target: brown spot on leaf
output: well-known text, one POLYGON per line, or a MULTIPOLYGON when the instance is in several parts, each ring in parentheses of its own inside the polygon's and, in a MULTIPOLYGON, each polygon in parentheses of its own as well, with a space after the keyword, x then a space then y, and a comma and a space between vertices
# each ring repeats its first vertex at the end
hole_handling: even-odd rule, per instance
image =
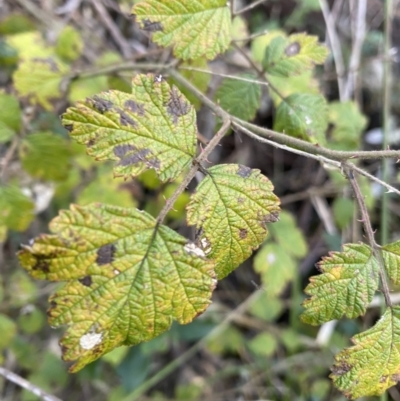
POLYGON ((73 124, 67 124, 63 126, 65 127, 64 128, 70 132, 74 131, 73 130, 73 124))
POLYGON ((116 250, 116 248, 114 244, 108 244, 103 246, 98 249, 97 254, 96 263, 99 265, 103 265, 111 263, 114 259, 114 255, 116 250))
POLYGON ((391 375, 391 380, 395 382, 399 382, 400 380, 400 373, 396 373, 396 374, 391 375))
POLYGON ((167 105, 167 112, 172 116, 174 120, 174 124, 178 123, 177 122, 178 117, 188 114, 190 110, 190 106, 188 102, 186 102, 182 96, 178 94, 175 88, 172 88, 172 90, 170 93, 170 99, 167 105))
MULTIPOLYGON (((44 256, 40 255, 36 255, 36 262, 34 266, 33 265, 32 270, 37 271, 39 270, 47 274, 50 270, 50 264, 48 260, 44 256)), ((51 258, 50 254, 49 256, 48 254, 48 258, 51 258)))
POLYGON ((128 144, 118 145, 114 148, 114 154, 121 159, 118 165, 123 166, 127 166, 139 163, 140 162, 144 162, 150 167, 156 169, 160 169, 160 161, 155 157, 149 157, 152 153, 150 149, 140 149, 140 150, 133 146, 128 144))
POLYGON ((129 110, 141 116, 143 116, 145 113, 145 109, 143 104, 136 103, 135 101, 131 100, 126 100, 124 103, 124 107, 129 110))
POLYGON ((77 280, 85 286, 90 287, 92 283, 92 279, 91 276, 87 275, 89 276, 82 277, 84 278, 77 280))
POLYGON ((273 223, 279 221, 279 212, 275 211, 277 212, 273 212, 267 215, 263 216, 263 221, 266 223, 273 223))
POLYGON ((331 370, 333 375, 337 376, 341 376, 350 371, 352 367, 352 366, 347 363, 343 361, 341 361, 336 364, 332 366, 331 370))
POLYGON ((54 309, 55 309, 57 305, 56 301, 52 300, 50 303, 50 307, 47 309, 46 313, 49 318, 52 317, 52 313, 54 309))
POLYGON ((247 237, 248 233, 249 232, 245 229, 239 229, 239 235, 240 239, 245 239, 247 237))
POLYGON ((95 140, 94 139, 90 139, 86 144, 87 147, 91 147, 95 144, 95 140))
POLYGON ((299 42, 293 42, 286 47, 285 52, 286 56, 291 57, 296 55, 300 52, 301 48, 301 46, 299 42))
POLYGON ((243 178, 248 178, 251 174, 252 171, 251 168, 248 167, 243 165, 239 165, 239 170, 238 168, 237 175, 238 175, 243 178))
POLYGON ((125 126, 137 127, 136 126, 137 124, 127 113, 120 109, 117 109, 117 110, 120 115, 120 123, 125 126))
POLYGON ((112 102, 105 99, 100 98, 100 97, 96 95, 91 98, 90 100, 91 102, 93 107, 98 111, 103 114, 103 113, 112 109, 113 108, 113 104, 112 102))
POLYGON ((244 203, 245 199, 246 198, 240 197, 239 196, 237 200, 239 204, 240 204, 244 203))
POLYGON ((162 22, 155 21, 153 22, 148 19, 144 19, 143 22, 143 27, 142 29, 146 31, 151 32, 163 31, 163 27, 161 23, 162 22))

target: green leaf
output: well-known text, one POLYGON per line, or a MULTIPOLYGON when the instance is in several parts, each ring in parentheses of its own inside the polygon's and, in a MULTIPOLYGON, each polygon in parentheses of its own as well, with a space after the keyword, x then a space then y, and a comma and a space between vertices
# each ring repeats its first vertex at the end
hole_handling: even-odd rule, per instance
POLYGON ((61 342, 64 359, 76 361, 69 371, 75 372, 104 354, 121 345, 132 345, 149 340, 167 330, 174 319, 183 324, 191 321, 208 306, 215 283, 213 264, 205 259, 202 251, 166 226, 157 226, 155 219, 141 211, 98 204, 93 204, 85 207, 71 206, 71 210, 63 212, 49 224, 53 235, 42 235, 18 254, 22 265, 34 278, 68 282, 50 298, 49 321, 52 326, 69 325, 68 329, 61 342))
POLYGON ((276 351, 278 347, 278 343, 276 339, 272 334, 265 332, 266 333, 261 333, 248 342, 248 346, 251 352, 257 356, 268 357, 272 355, 276 351))
POLYGON ((39 31, 33 31, 31 32, 27 32, 11 35, 6 37, 6 43, 18 52, 18 56, 20 60, 26 60, 36 58, 41 58, 46 59, 54 56, 54 47, 48 46, 41 35, 39 31))
POLYGON ((328 50, 325 45, 319 44, 317 36, 310 36, 303 33, 290 35, 289 38, 281 36, 274 38, 266 50, 264 58, 262 63, 263 67, 268 74, 286 77, 300 74, 308 70, 312 70, 316 64, 323 64, 328 54, 328 50))
POLYGON ((20 128, 21 124, 21 112, 18 100, 13 96, 0 91, 0 111, 1 109, 0 118, 0 143, 6 142, 10 140, 20 128))
POLYGON ((129 190, 129 187, 124 187, 124 183, 121 180, 113 179, 110 166, 102 166, 98 170, 96 178, 89 184, 82 189, 77 198, 77 203, 81 205, 86 205, 95 202, 105 203, 122 207, 133 207, 137 205, 137 203, 133 198, 129 190))
POLYGON ((287 254, 291 255, 297 258, 302 258, 307 255, 308 247, 302 232, 298 227, 294 218, 292 214, 283 210, 280 215, 279 220, 277 223, 270 227, 271 234, 277 242, 280 248, 284 250, 287 254))
POLYGON ((26 136, 22 142, 20 149, 20 157, 23 168, 31 175, 40 179, 58 181, 63 180, 68 176, 71 153, 68 142, 58 135, 47 132, 37 133, 26 136))
POLYGON ((268 295, 273 296, 279 295, 290 281, 295 277, 296 271, 296 262, 287 251, 280 247, 280 245, 272 243, 266 243, 257 253, 254 259, 254 267, 255 271, 261 274, 262 281, 268 295))
POLYGON ((332 252, 330 256, 324 257, 318 265, 319 270, 324 274, 317 276, 310 277, 310 284, 306 287, 305 292, 312 297, 305 300, 303 305, 306 309, 301 317, 304 322, 309 324, 316 325, 345 316, 349 318, 354 318, 364 314, 376 291, 379 284, 378 263, 372 254, 371 248, 364 244, 348 244, 343 246, 343 252, 332 252))
POLYGON ((62 97, 62 93, 60 87, 63 78, 67 75, 69 68, 63 63, 55 58, 36 58, 23 60, 18 64, 18 68, 13 74, 14 85, 20 96, 28 96, 33 104, 40 104, 47 110, 52 110, 54 106, 54 99, 58 99, 62 97))
POLYGON ((400 283, 400 241, 398 241, 384 246, 381 251, 384 262, 385 268, 390 278, 394 284, 399 285, 400 283))
POLYGON ((359 148, 362 134, 367 124, 367 119, 360 111, 357 104, 351 100, 346 102, 333 102, 329 104, 329 122, 332 126, 329 137, 329 147, 338 150, 355 150, 359 148))
POLYGON ((19 188, 10 186, 0 186, 0 226, 4 225, 8 228, 17 231, 23 231, 27 229, 34 217, 34 204, 27 196, 23 194, 19 188))
POLYGON ((277 108, 274 125, 274 130, 285 133, 288 135, 306 140, 323 145, 326 141, 325 136, 325 132, 328 126, 328 113, 326 101, 322 95, 302 94, 293 94, 283 100, 277 108))
POLYGON ((132 13, 136 15, 137 20, 141 28, 149 32, 153 32, 153 41, 164 47, 173 46, 174 53, 177 57, 185 60, 203 57, 211 59, 227 50, 231 39, 231 18, 230 11, 226 4, 226 0, 205 0, 201 1, 185 0, 144 0, 133 7, 132 13))
POLYGON ((311 70, 299 75, 287 77, 273 76, 268 76, 268 79, 272 86, 277 89, 278 93, 272 90, 269 91, 269 94, 272 99, 274 103, 275 107, 278 107, 282 101, 282 97, 286 98, 296 93, 308 94, 312 94, 316 95, 320 94, 319 83, 314 77, 311 70))
POLYGON ((17 332, 17 327, 14 321, 7 316, 3 314, 0 314, 0 327, 2 335, 0 337, 0 351, 1 351, 9 345, 13 339, 17 332))
MULTIPOLYGON (((261 100, 261 89, 260 85, 255 83, 238 79, 225 78, 215 93, 215 101, 220 104, 221 107, 231 114, 246 121, 253 120, 260 106, 261 100)), ((243 74, 237 77, 249 80, 256 80, 257 76, 250 74, 243 74)))
POLYGON ((348 198, 339 197, 334 199, 332 207, 333 214, 335 221, 340 229, 346 228, 351 221, 354 215, 355 208, 354 201, 348 198))
POLYGON ((380 395, 389 388, 397 384, 400 379, 400 307, 397 306, 392 309, 388 308, 379 321, 370 329, 353 337, 352 340, 355 345, 340 352, 335 358, 331 376, 336 387, 344 393, 346 397, 353 399, 366 396, 380 395))
POLYGON ((197 131, 195 110, 176 87, 171 87, 163 79, 150 74, 146 75, 139 74, 133 80, 133 95, 116 91, 108 91, 79 102, 73 107, 69 108, 63 116, 63 125, 71 131, 71 135, 78 143, 87 145, 89 155, 96 157, 96 160, 115 160, 114 175, 124 177, 137 176, 147 169, 152 167, 158 174, 159 178, 163 181, 176 179, 182 171, 191 165, 194 156, 196 152, 197 131))
POLYGON ((216 262, 215 270, 219 279, 225 277, 250 256, 253 250, 257 248, 263 242, 267 235, 266 223, 277 221, 279 212, 279 199, 274 195, 271 182, 257 170, 253 170, 245 166, 233 164, 223 164, 212 167, 207 170, 207 176, 201 181, 192 197, 187 209, 188 214, 187 219, 189 224, 197 227, 199 245, 211 260, 216 262))
POLYGON ((72 62, 78 59, 82 53, 83 47, 83 42, 81 37, 80 32, 71 26, 65 26, 58 36, 56 46, 56 52, 59 57, 67 62, 72 62))

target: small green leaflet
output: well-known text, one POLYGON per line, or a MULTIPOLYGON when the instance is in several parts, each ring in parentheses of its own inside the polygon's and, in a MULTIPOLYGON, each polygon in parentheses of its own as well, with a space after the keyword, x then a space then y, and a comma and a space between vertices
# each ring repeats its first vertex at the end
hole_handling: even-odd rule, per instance
POLYGON ((132 345, 149 340, 167 330, 174 320, 183 324, 188 323, 208 307, 215 284, 213 262, 205 260, 203 251, 166 226, 157 226, 155 219, 146 213, 135 209, 110 206, 97 203, 82 207, 72 205, 70 211, 64 211, 50 223, 51 234, 38 237, 18 254, 22 265, 34 278, 55 281, 67 281, 63 287, 50 297, 49 322, 54 328, 65 324, 69 327, 61 341, 63 358, 68 361, 76 361, 69 371, 75 372, 104 354, 121 345, 132 345))
POLYGON ((323 45, 318 43, 318 38, 315 36, 310 36, 303 33, 290 35, 289 38, 283 36, 279 36, 273 39, 267 48, 262 63, 264 70, 269 74, 278 76, 287 77, 300 74, 313 69, 316 64, 323 64, 328 54, 328 49, 323 45))
POLYGON ((13 75, 14 85, 20 96, 28 96, 33 104, 39 104, 47 110, 53 110, 54 99, 59 99, 63 95, 60 88, 62 79, 67 75, 70 68, 56 58, 47 57, 49 58, 35 58, 23 60, 18 64, 18 68, 13 75))
POLYGON ((390 278, 394 284, 399 285, 400 283, 400 241, 395 242, 382 247, 382 256, 384 260, 385 268, 390 278))
POLYGON ((325 132, 328 126, 328 111, 325 99, 322 95, 306 94, 301 94, 297 93, 289 96, 283 99, 277 108, 274 125, 274 130, 285 133, 288 135, 323 145, 326 143, 325 132))
POLYGON ((216 262, 215 270, 219 279, 225 277, 250 256, 253 250, 259 247, 267 235, 267 223, 277 221, 280 210, 279 205, 279 200, 273 192, 273 187, 270 181, 257 170, 253 170, 243 165, 229 164, 223 164, 212 167, 207 170, 207 175, 198 186, 187 208, 187 216, 188 224, 195 225, 198 230, 198 244, 204 251, 208 258, 216 262))
POLYGON ((41 132, 28 135, 22 141, 19 151, 22 166, 31 176, 47 180, 58 181, 66 179, 68 175, 71 156, 70 144, 65 139, 58 135, 50 132, 41 132))
POLYGON ((8 141, 19 131, 21 124, 21 112, 19 104, 17 98, 13 96, 0 91, 0 111, 1 109, 0 118, 0 144, 8 141))
POLYGON ((301 317, 304 322, 313 325, 317 325, 335 319, 339 319, 345 316, 349 318, 354 318, 364 314, 378 287, 379 283, 379 268, 377 260, 373 257, 372 252, 370 247, 364 244, 348 244, 343 246, 343 252, 333 252, 319 263, 318 267, 323 274, 316 276, 310 277, 310 284, 306 287, 305 292, 312 297, 305 300, 303 304, 305 310, 301 317))
POLYGON ((248 74, 243 74, 236 79, 226 78, 222 82, 215 94, 215 101, 220 104, 221 107, 229 113, 243 120, 248 121, 253 120, 260 106, 261 100, 261 88, 259 84, 239 79, 242 78, 249 80, 255 80, 258 78, 254 75, 248 74))
POLYGON ((225 0, 204 0, 200 1, 188 0, 144 0, 134 6, 132 12, 135 16, 142 29, 153 33, 153 40, 162 47, 173 46, 175 56, 184 60, 202 58, 212 59, 227 50, 231 41, 232 31, 230 10, 225 0))
POLYGON ((34 218, 34 203, 26 195, 22 193, 20 188, 9 186, 4 186, 0 185, 0 227, 4 226, 15 231, 25 231, 34 218))
POLYGON ((391 309, 389 307, 379 321, 371 328, 366 331, 355 336, 352 340, 355 345, 340 352, 335 358, 331 376, 336 387, 344 393, 346 397, 353 399, 366 396, 380 395, 389 388, 397 384, 400 379, 400 307, 396 306, 391 309))
POLYGON ((133 79, 133 87, 132 94, 111 90, 79 102, 73 107, 69 108, 63 116, 62 122, 76 141, 87 146, 87 153, 99 160, 115 160, 114 175, 124 177, 137 176, 149 168, 153 168, 162 181, 176 179, 182 171, 190 165, 196 152, 197 132, 195 111, 193 107, 175 86, 170 87, 164 79, 150 74, 146 75, 140 74, 133 79))
POLYGON ((355 150, 359 148, 361 140, 361 136, 367 124, 367 118, 361 113, 357 104, 351 100, 346 102, 333 102, 329 104, 329 122, 332 127, 329 137, 329 147, 336 150, 355 150))

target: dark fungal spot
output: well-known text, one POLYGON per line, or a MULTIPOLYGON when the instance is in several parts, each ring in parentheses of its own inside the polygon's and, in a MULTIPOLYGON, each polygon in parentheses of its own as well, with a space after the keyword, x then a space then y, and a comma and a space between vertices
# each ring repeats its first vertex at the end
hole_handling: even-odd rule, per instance
POLYGON ((78 280, 79 282, 85 286, 90 287, 92 283, 92 279, 91 276, 87 275, 89 276, 82 277, 84 278, 78 280))
POLYGON ((145 114, 145 109, 143 104, 136 103, 135 101, 129 99, 124 102, 124 107, 130 111, 139 115, 142 116, 145 114))
POLYGON ((240 239, 245 239, 247 237, 248 233, 249 232, 245 229, 239 229, 239 235, 240 239))
POLYGON ((47 309, 46 313, 49 318, 52 317, 52 313, 54 309, 55 309, 57 305, 56 301, 52 300, 50 303, 50 307, 47 309))
POLYGON ((65 127, 64 128, 70 132, 74 131, 73 130, 73 124, 67 124, 63 126, 65 127))
MULTIPOLYGON (((50 269, 50 265, 49 261, 42 256, 36 256, 36 262, 34 266, 33 265, 32 270, 37 271, 41 271, 46 274, 49 273, 50 269)), ((47 256, 50 258, 53 256, 49 255, 47 256)))
POLYGON ((128 144, 124 144, 122 145, 117 145, 114 149, 114 153, 117 157, 122 158, 130 151, 136 150, 137 149, 133 146, 128 144))
POLYGON ((104 245, 98 249, 97 254, 96 262, 99 266, 111 263, 114 259, 114 255, 116 250, 116 248, 114 244, 106 244, 108 245, 104 245))
POLYGON ((160 168, 160 161, 155 157, 151 157, 152 153, 150 149, 140 149, 140 150, 133 146, 128 144, 118 145, 114 148, 114 154, 120 158, 119 166, 127 166, 135 164, 142 162, 146 163, 148 166, 156 169, 160 168))
POLYGON ((345 362, 339 362, 339 363, 332 366, 331 370, 334 376, 341 376, 350 371, 352 367, 352 366, 345 362))
POLYGON ((148 19, 144 19, 143 22, 143 27, 142 29, 146 31, 151 32, 163 31, 163 27, 161 23, 162 22, 155 21, 153 22, 148 19))
POLYGON ((296 55, 300 52, 301 46, 299 42, 293 42, 286 47, 285 52, 286 56, 291 57, 292 57, 296 55))
POLYGON ((238 168, 237 175, 238 175, 243 178, 248 178, 251 174, 252 171, 251 168, 247 167, 248 166, 239 165, 239 170, 238 168))
POLYGON ((105 99, 100 98, 100 97, 96 95, 92 98, 90 99, 92 106, 98 111, 103 114, 103 113, 112 109, 113 108, 113 104, 112 102, 105 99))
POLYGON ((395 382, 399 382, 400 380, 400 374, 398 373, 391 375, 391 380, 393 380, 395 382))
POLYGON ((120 121, 121 125, 135 127, 137 124, 127 113, 120 109, 117 110, 120 115, 120 121))
POLYGON ((170 99, 167 105, 167 112, 172 116, 174 120, 174 124, 178 123, 177 122, 177 118, 184 115, 188 114, 190 110, 190 105, 177 93, 175 88, 174 87, 170 93, 170 99))
POLYGON ((91 147, 95 144, 95 140, 94 139, 90 139, 86 144, 87 147, 91 147))
POLYGON ((245 199, 246 198, 240 197, 238 197, 237 200, 239 204, 240 204, 244 203, 245 199))
POLYGON ((273 223, 279 221, 279 212, 276 211, 264 216, 263 220, 267 223, 273 223))

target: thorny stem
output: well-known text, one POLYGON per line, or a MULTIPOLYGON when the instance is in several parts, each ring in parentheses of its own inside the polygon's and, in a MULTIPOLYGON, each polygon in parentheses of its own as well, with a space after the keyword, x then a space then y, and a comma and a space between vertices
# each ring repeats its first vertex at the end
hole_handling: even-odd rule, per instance
POLYGON ((367 237, 367 239, 371 247, 373 255, 374 255, 378 262, 379 268, 379 274, 382 286, 382 290, 385 300, 387 307, 392 308, 392 302, 390 298, 390 293, 386 277, 382 256, 378 245, 375 241, 374 234, 371 224, 367 208, 364 199, 357 181, 354 175, 352 167, 349 163, 342 162, 343 170, 349 181, 353 189, 358 206, 360 210, 362 221, 367 237))
MULTIPOLYGON (((319 161, 323 164, 327 164, 336 168, 340 169, 342 164, 338 161, 327 158, 323 156, 318 155, 314 155, 294 148, 290 148, 286 145, 283 145, 278 143, 261 137, 255 134, 251 131, 239 124, 233 121, 233 126, 250 137, 258 141, 280 149, 284 150, 309 158, 319 161)), ((372 175, 366 171, 362 169, 351 163, 348 163, 351 168, 356 171, 361 175, 362 175, 384 187, 390 192, 400 195, 400 191, 384 181, 372 175)))
POLYGON ((0 375, 6 379, 14 383, 32 393, 44 401, 62 401, 61 399, 46 392, 40 388, 23 378, 9 370, 3 367, 0 367, 0 375))
POLYGON ((374 159, 393 158, 400 159, 400 151, 391 150, 371 151, 338 151, 330 149, 281 133, 262 127, 253 124, 230 115, 218 105, 210 99, 177 71, 173 69, 169 69, 165 71, 198 98, 202 103, 208 107, 218 116, 222 118, 228 117, 231 118, 233 123, 236 123, 258 135, 269 139, 280 144, 287 146, 287 150, 291 151, 296 148, 310 154, 323 156, 339 162, 346 161, 350 159, 374 159))
POLYGON ((157 225, 161 225, 163 221, 168 213, 172 208, 174 204, 180 195, 185 189, 194 177, 197 172, 201 167, 201 163, 207 160, 207 158, 217 145, 228 130, 231 124, 231 120, 226 116, 223 123, 222 127, 220 129, 209 142, 202 152, 193 160, 193 165, 188 174, 187 174, 182 182, 167 201, 157 218, 157 225))

